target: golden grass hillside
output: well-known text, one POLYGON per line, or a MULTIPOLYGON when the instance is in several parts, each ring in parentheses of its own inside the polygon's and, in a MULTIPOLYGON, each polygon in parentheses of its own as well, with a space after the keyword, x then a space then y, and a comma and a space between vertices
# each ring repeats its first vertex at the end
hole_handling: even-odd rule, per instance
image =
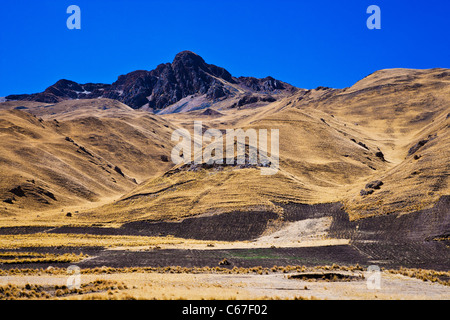
MULTIPOLYGON (((66 101, 59 105, 30 108, 30 110, 0 110, 0 166, 1 170, 0 189, 0 217, 5 219, 24 218, 43 218, 43 212, 50 210, 59 217, 66 215, 62 211, 68 207, 89 206, 119 196, 135 187, 140 182, 161 173, 170 166, 166 159, 171 149, 170 136, 173 129, 169 123, 146 112, 135 111, 122 104, 107 99, 66 101), (42 113, 50 107, 51 112, 44 117, 42 113), (41 114, 44 118, 29 113, 41 114)), ((24 102, 14 102, 20 105, 24 102)))
POLYGON ((107 220, 174 219, 202 213, 211 213, 262 208, 277 211, 276 202, 289 201, 303 203, 343 202, 353 218, 396 212, 410 212, 432 206, 442 195, 449 194, 448 177, 449 142, 448 138, 450 90, 449 72, 444 69, 420 70, 392 69, 379 71, 356 83, 353 87, 341 90, 321 88, 314 90, 298 92, 292 96, 264 107, 241 110, 216 109, 220 114, 205 116, 195 112, 163 116, 169 121, 192 131, 194 120, 201 120, 205 128, 225 129, 229 128, 280 129, 280 170, 275 176, 261 176, 258 168, 241 169, 230 167, 182 171, 150 179, 114 203, 101 207, 92 214, 97 218, 104 216, 107 220), (374 189, 367 195, 360 194, 367 184, 380 179, 384 183, 379 189, 374 189), (409 150, 423 140, 429 141, 409 155, 409 150))
MULTIPOLYGON (((1 111, 0 123, 1 173, 0 195, 5 199, 13 197, 12 204, 6 203, 0 212, 5 221, 35 210, 68 205, 80 206, 70 223, 115 222, 119 223, 143 219, 159 220, 174 219, 203 214, 244 210, 265 209, 283 213, 277 202, 317 203, 342 202, 352 219, 395 212, 406 213, 432 206, 441 196, 450 194, 448 180, 449 175, 450 71, 446 69, 416 70, 393 69, 377 71, 346 89, 318 88, 314 90, 300 90, 280 100, 264 106, 249 106, 239 110, 218 103, 210 113, 199 111, 155 116, 145 111, 132 110, 120 103, 108 99, 66 101, 50 106, 39 106, 34 103, 17 102, 29 110, 1 111), (220 166, 174 166, 169 157, 174 143, 170 139, 174 128, 185 128, 192 132, 194 120, 201 120, 205 129, 278 129, 280 133, 280 169, 276 175, 262 176, 258 167, 220 166), (19 184, 29 197, 14 196, 10 191, 19 184), (50 191, 57 200, 47 199, 49 195, 37 190, 50 191), (370 187, 372 181, 381 181, 382 185, 370 187), (48 204, 30 194, 39 194, 48 204), (41 120, 23 111, 37 114, 41 120), (34 199, 30 205, 25 199, 34 199), (92 204, 82 207, 80 203, 92 204)), ((20 105, 7 101, 0 109, 10 109, 20 105)), ((48 220, 62 214, 47 215, 48 220)))
POLYGON ((355 217, 359 217, 396 212, 410 212, 432 206, 441 196, 450 194, 449 177, 450 142, 449 138, 450 112, 450 70, 440 68, 427 70, 394 69, 377 71, 347 89, 334 91, 328 96, 310 99, 303 99, 296 104, 299 109, 312 108, 326 112, 336 119, 348 121, 347 126, 368 137, 368 142, 376 143, 382 151, 386 160, 386 170, 378 170, 367 180, 381 180, 384 184, 372 194, 364 197, 359 196, 358 192, 365 187, 365 183, 355 185, 342 197, 348 211, 355 217))

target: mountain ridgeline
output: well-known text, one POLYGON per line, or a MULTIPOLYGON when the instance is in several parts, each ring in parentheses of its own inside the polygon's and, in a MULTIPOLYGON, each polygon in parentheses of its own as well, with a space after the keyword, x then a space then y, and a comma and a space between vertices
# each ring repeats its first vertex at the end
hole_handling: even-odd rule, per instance
POLYGON ((272 97, 285 92, 293 93, 296 88, 288 84, 270 77, 259 79, 251 77, 234 77, 225 69, 205 62, 201 56, 189 51, 183 51, 176 55, 172 63, 159 64, 156 69, 150 71, 138 70, 118 77, 117 81, 111 84, 105 84, 93 83, 81 84, 68 80, 60 80, 41 93, 12 95, 6 97, 7 101, 15 100, 32 101, 47 103, 57 103, 64 100, 106 98, 117 100, 135 109, 143 108, 157 113, 187 97, 203 97, 192 105, 190 109, 201 109, 209 106, 216 102, 244 94, 247 98, 253 94, 271 95, 268 101, 276 99, 272 97))

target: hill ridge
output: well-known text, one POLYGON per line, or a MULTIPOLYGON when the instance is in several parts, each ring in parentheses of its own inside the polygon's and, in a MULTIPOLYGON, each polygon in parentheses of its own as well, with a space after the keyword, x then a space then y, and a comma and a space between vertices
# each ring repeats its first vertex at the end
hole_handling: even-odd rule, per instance
POLYGON ((160 64, 152 71, 138 70, 119 76, 117 80, 111 84, 92 83, 80 84, 70 80, 61 79, 40 93, 30 94, 14 94, 6 97, 7 101, 19 100, 28 101, 34 101, 46 103, 54 103, 72 99, 86 99, 107 98, 117 100, 135 109, 143 108, 156 112, 162 110, 186 97, 193 96, 205 96, 208 102, 211 102, 237 96, 235 86, 239 87, 248 94, 255 93, 270 94, 274 95, 286 91, 291 92, 297 88, 288 84, 270 77, 259 79, 251 77, 244 77, 234 78, 226 69, 211 64, 207 64, 203 58, 190 51, 182 51, 176 55, 172 63, 160 64))

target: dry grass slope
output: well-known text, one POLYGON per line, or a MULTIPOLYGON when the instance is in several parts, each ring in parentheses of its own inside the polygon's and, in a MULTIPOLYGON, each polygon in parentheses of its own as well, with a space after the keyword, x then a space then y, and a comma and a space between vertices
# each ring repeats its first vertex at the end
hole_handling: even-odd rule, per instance
POLYGON ((300 90, 280 100, 264 106, 253 106, 239 110, 218 104, 207 114, 197 111, 156 116, 143 111, 132 110, 117 102, 105 99, 65 101, 55 105, 39 105, 29 102, 5 102, 0 109, 10 109, 21 105, 38 118, 21 110, 0 111, 0 158, 1 170, 0 198, 9 202, 0 207, 0 215, 5 223, 24 217, 30 218, 31 212, 42 211, 41 218, 33 217, 37 224, 56 220, 68 223, 60 209, 69 206, 80 207, 70 221, 74 223, 112 222, 119 223, 141 219, 164 220, 204 214, 255 209, 268 209, 283 215, 276 202, 318 203, 343 202, 352 219, 395 212, 406 213, 432 206, 441 196, 450 194, 449 173, 450 72, 445 69, 416 70, 393 69, 378 71, 346 89, 330 89, 300 90), (170 162, 170 153, 173 143, 170 139, 172 131, 179 127, 192 129, 194 120, 202 120, 205 128, 280 129, 280 171, 274 176, 261 176, 258 168, 222 167, 174 167, 170 162), (367 184, 373 181, 381 181, 382 185, 374 188, 367 184))
MULTIPOLYGON (((163 172, 171 166, 165 159, 170 153, 171 147, 170 136, 173 128, 169 123, 146 112, 135 111, 113 100, 99 99, 94 101, 88 100, 66 101, 51 107, 53 111, 61 112, 42 118, 21 110, 0 110, 0 164, 1 168, 0 197, 2 204, 0 208, 0 218, 7 220, 16 219, 20 220, 55 221, 65 217, 68 208, 72 207, 79 208, 85 206, 89 207, 116 198, 135 187, 137 183, 163 172)), ((29 110, 40 114, 48 106, 29 110)))

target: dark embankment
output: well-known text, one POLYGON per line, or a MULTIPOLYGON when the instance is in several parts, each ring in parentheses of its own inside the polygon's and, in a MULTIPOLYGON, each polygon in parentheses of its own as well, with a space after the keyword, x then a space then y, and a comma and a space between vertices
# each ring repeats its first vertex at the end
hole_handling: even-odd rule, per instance
POLYGON ((266 228, 267 222, 271 219, 278 219, 278 214, 267 211, 249 211, 247 212, 234 212, 212 215, 187 218, 180 221, 172 222, 138 221, 127 223, 118 228, 86 227, 76 227, 66 226, 53 229, 47 232, 56 233, 86 233, 95 234, 157 236, 163 236, 172 235, 176 237, 204 240, 235 241, 248 240, 256 238, 262 234, 266 228))
MULTIPOLYGON (((159 250, 143 252, 131 252, 120 250, 96 250, 95 257, 79 264, 86 267, 103 265, 118 266, 163 266, 172 265, 195 266, 214 266, 224 257, 234 266, 263 266, 297 264, 311 265, 330 264, 359 264, 365 266, 373 264, 388 268, 407 267, 440 270, 450 270, 450 251, 449 247, 450 221, 450 196, 443 196, 434 207, 403 215, 396 214, 373 217, 352 221, 339 203, 311 205, 297 204, 283 204, 284 211, 283 216, 285 221, 289 222, 329 216, 333 218, 328 237, 335 238, 350 239, 349 245, 319 247, 211 250, 159 250)), ((235 212, 187 218, 178 222, 137 221, 128 223, 119 228, 87 227, 74 227, 70 226, 54 228, 26 227, 0 228, 0 234, 18 234, 43 232, 62 233, 162 236, 171 235, 178 237, 195 239, 231 241, 256 239, 265 231, 270 220, 279 219, 279 215, 272 212, 259 211, 255 212, 235 212)))

